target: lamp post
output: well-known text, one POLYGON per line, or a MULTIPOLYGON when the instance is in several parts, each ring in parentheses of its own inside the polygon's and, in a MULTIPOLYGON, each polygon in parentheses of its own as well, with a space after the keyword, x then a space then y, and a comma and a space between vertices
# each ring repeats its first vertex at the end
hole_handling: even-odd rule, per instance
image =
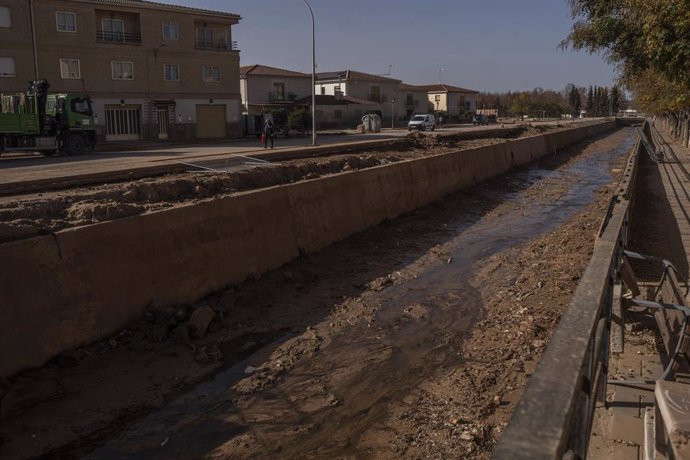
POLYGON ((34 80, 39 80, 38 59, 37 50, 36 35, 36 31, 34 9, 34 5, 33 0, 29 0, 29 9, 30 25, 32 40, 33 63, 34 65, 34 80))
POLYGON ((316 102, 315 98, 316 94, 315 84, 316 78, 315 47, 315 23, 313 11, 308 1, 307 0, 303 0, 309 10, 311 16, 312 24, 312 92, 312 145, 315 146, 317 145, 316 134, 316 121, 315 116, 316 108, 316 102))

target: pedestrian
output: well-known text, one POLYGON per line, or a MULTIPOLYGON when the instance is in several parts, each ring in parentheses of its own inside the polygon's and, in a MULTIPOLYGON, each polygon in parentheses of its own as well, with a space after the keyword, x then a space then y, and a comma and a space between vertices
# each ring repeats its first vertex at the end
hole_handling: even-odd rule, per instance
POLYGON ((440 115, 438 120, 439 124, 439 126, 440 128, 443 124, 444 119, 442 115, 440 115))
POLYGON ((263 132, 264 138, 264 148, 267 148, 268 142, 270 138, 271 149, 273 149, 274 145, 273 134, 274 136, 274 127, 272 122, 269 118, 265 124, 263 132))

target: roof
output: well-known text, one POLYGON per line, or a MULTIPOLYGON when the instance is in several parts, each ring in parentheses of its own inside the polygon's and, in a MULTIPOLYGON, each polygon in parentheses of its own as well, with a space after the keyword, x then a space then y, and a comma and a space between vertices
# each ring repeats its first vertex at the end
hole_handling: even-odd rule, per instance
POLYGON ((241 17, 240 15, 232 13, 185 6, 174 5, 144 0, 70 0, 83 3, 91 3, 129 7, 171 11, 217 16, 234 19, 239 21, 241 17))
POLYGON ((424 90, 428 92, 449 92, 472 93, 478 93, 478 91, 473 90, 440 83, 439 84, 425 85, 410 85, 416 88, 424 90))
POLYGON ((256 64, 257 65, 243 66, 240 67, 240 76, 243 77, 249 74, 259 76, 273 76, 292 77, 311 78, 310 74, 303 73, 279 68, 256 64))
MULTIPOLYGON (((381 105, 376 102, 354 97, 346 96, 337 97, 333 95, 320 95, 316 94, 316 105, 365 105, 381 105)), ((311 104, 311 96, 308 96, 294 101, 299 104, 311 104)))
POLYGON ((352 70, 342 70, 344 71, 324 72, 317 73, 317 80, 322 81, 349 81, 356 80, 367 81, 382 82, 401 83, 401 80, 391 78, 352 70))
POLYGON ((412 85, 404 83, 401 83, 399 87, 400 90, 409 91, 416 91, 427 92, 429 91, 425 87, 417 85, 412 85))

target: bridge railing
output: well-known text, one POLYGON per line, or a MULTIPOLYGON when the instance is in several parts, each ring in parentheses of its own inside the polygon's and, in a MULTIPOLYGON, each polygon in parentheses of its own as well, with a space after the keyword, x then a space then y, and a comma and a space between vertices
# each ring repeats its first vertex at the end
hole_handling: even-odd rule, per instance
POLYGON ((614 298, 614 286, 620 283, 620 270, 629 232, 631 205, 634 197, 638 158, 644 148, 639 140, 628 160, 624 174, 615 192, 601 226, 592 257, 567 309, 553 335, 547 348, 493 454, 494 459, 574 459, 586 457, 596 402, 605 399, 609 349, 609 332, 611 328, 611 315, 614 298))

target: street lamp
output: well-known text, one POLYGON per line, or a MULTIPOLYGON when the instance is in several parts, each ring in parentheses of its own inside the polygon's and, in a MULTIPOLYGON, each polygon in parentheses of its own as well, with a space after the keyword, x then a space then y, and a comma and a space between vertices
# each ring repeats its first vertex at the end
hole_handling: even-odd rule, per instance
POLYGON ((315 23, 313 11, 308 1, 307 0, 303 0, 309 10, 311 16, 312 24, 312 92, 312 145, 315 146, 317 145, 316 134, 316 121, 315 116, 316 108, 316 102, 315 98, 316 94, 315 84, 316 78, 315 47, 315 23))

